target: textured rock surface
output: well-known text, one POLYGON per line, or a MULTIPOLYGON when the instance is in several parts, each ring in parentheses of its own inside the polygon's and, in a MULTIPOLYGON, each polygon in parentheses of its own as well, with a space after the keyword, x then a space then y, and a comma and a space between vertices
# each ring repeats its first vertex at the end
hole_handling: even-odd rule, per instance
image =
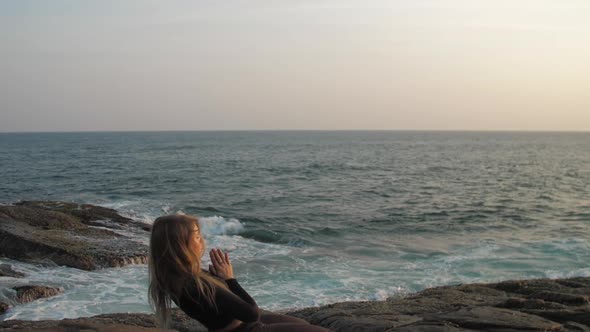
POLYGON ((20 278, 24 277, 24 274, 20 272, 13 270, 12 266, 8 264, 0 264, 0 277, 5 277, 20 278))
POLYGON ((26 286, 21 286, 12 288, 16 291, 16 300, 20 303, 27 303, 41 298, 45 298, 57 295, 63 293, 63 289, 59 288, 50 287, 44 286, 39 286, 30 285, 26 286))
POLYGON ((590 331, 590 304, 588 300, 590 293, 590 278, 551 279, 511 281, 489 284, 473 284, 432 288, 401 299, 390 298, 386 301, 366 302, 347 302, 334 304, 318 308, 308 308, 291 312, 289 314, 338 331, 533 331, 590 331))
MULTIPOLYGON (((305 319, 311 323, 330 328, 336 331, 402 331, 406 332, 455 331, 590 331, 590 305, 587 300, 590 295, 590 278, 573 278, 552 280, 547 279, 512 281, 488 284, 473 284, 432 288, 403 298, 391 298, 386 301, 354 302, 346 302, 288 312, 287 314, 305 319)), ((110 314, 72 320, 52 321, 8 321, 0 322, 0 329, 6 329, 40 331, 151 331, 155 326, 154 315, 140 314, 110 314)), ((179 310, 174 310, 171 328, 177 331, 206 331, 199 323, 186 316, 179 310)))
MULTIPOLYGON (((127 332, 138 331, 163 331, 156 327, 154 315, 144 314, 104 314, 86 318, 70 319, 66 319, 58 321, 53 320, 39 321, 24 321, 12 320, 0 322, 0 330, 50 331, 66 331, 70 332, 87 331, 123 331, 127 332)), ((178 309, 173 309, 170 329, 182 332, 204 332, 208 330, 195 320, 187 316, 178 309)))
POLYGON ((92 270, 105 267, 118 267, 130 264, 146 263, 148 247, 116 232, 118 230, 147 234, 150 226, 119 215, 115 210, 88 204, 80 204, 60 202, 25 201, 10 205, 0 206, 0 252, 3 256, 23 261, 51 261, 56 264, 87 270, 92 270))
POLYGON ((0 315, 7 311, 8 310, 10 306, 8 304, 1 302, 0 303, 0 315))

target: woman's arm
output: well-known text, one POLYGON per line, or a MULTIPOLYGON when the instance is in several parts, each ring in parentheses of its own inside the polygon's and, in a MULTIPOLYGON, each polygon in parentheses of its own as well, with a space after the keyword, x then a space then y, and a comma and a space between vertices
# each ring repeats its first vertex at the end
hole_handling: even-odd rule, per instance
POLYGON ((229 288, 233 293, 237 295, 244 301, 252 305, 258 306, 257 305, 257 304, 253 298, 244 290, 235 278, 231 278, 226 280, 225 281, 229 288))
POLYGON ((224 280, 228 286, 230 290, 219 289, 216 294, 216 303, 217 301, 217 294, 219 294, 220 298, 218 303, 222 303, 230 308, 234 308, 238 311, 243 310, 248 320, 243 320, 236 315, 237 318, 243 321, 253 321, 258 320, 259 316, 258 306, 252 297, 242 288, 234 277, 233 270, 228 254, 218 249, 212 249, 210 252, 210 256, 212 265, 209 265, 209 269, 212 274, 224 280))
POLYGON ((229 323, 234 320, 238 320, 246 322, 254 322, 259 320, 260 316, 257 305, 246 302, 227 288, 215 285, 211 285, 214 290, 213 299, 214 303, 211 303, 204 298, 204 294, 197 289, 195 282, 187 282, 179 299, 175 302, 186 314, 207 326, 217 326, 221 323, 229 323))
POLYGON ((233 289, 228 290, 220 287, 216 287, 215 300, 216 304, 219 311, 232 316, 244 322, 250 322, 259 321, 260 315, 258 307, 254 300, 242 289, 234 278, 233 281, 229 280, 229 284, 233 284, 234 288, 239 288, 242 294, 239 296, 233 293, 233 289), (243 298, 245 297, 252 301, 250 302, 243 298))

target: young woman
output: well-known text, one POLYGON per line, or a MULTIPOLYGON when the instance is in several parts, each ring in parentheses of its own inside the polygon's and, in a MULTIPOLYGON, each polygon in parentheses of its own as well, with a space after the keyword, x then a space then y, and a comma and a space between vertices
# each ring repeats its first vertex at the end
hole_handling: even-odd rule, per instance
POLYGON ((255 301, 240 285, 234 277, 229 255, 218 249, 212 249, 209 253, 212 263, 207 271, 201 268, 201 259, 205 252, 205 241, 200 231, 197 218, 185 215, 170 215, 157 218, 152 227, 150 242, 149 265, 150 280, 149 291, 149 300, 161 325, 167 328, 170 317, 170 310, 172 301, 189 316, 197 320, 207 327, 209 331, 222 332, 272 332, 277 331, 324 332, 330 330, 317 326, 311 325, 304 320, 284 315, 272 314, 261 314, 255 301))

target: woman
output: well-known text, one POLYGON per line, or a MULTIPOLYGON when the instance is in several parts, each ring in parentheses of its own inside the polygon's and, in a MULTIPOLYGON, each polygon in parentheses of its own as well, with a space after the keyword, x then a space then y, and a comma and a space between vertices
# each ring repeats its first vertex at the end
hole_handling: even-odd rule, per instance
POLYGON ((330 331, 321 327, 312 325, 301 319, 284 315, 272 314, 261 314, 255 301, 239 284, 234 277, 229 255, 218 249, 213 249, 209 252, 212 263, 207 271, 201 268, 201 259, 205 252, 205 242, 201 234, 197 218, 185 215, 170 215, 157 218, 152 227, 150 242, 149 265, 150 276, 149 299, 155 310, 157 319, 164 328, 169 324, 171 303, 173 302, 189 316, 197 320, 207 327, 209 331, 224 332, 264 332, 282 331, 321 332, 330 331))

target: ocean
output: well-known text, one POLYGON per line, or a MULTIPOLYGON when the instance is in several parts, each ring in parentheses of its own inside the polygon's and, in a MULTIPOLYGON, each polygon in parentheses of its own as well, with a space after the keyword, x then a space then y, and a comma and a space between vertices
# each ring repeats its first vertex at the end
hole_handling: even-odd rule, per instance
MULTIPOLYGON (((96 204, 116 209, 123 214, 150 224, 159 215, 181 212, 200 216, 209 248, 217 247, 230 251, 237 278, 264 309, 279 310, 356 300, 381 300, 440 285, 547 277, 590 276, 590 133, 351 131, 251 131, 221 132, 197 132, 0 133, 0 204, 25 200, 57 200, 96 204)), ((64 287, 64 294, 15 307, 0 319, 61 319, 117 312, 152 312, 147 303, 147 266, 141 265, 87 272, 58 266, 36 266, 0 257, 0 263, 9 263, 29 276, 15 282, 64 287)), ((6 295, 9 291, 5 286, 0 293, 6 295)), ((9 278, 0 278, 6 287, 9 278)))

